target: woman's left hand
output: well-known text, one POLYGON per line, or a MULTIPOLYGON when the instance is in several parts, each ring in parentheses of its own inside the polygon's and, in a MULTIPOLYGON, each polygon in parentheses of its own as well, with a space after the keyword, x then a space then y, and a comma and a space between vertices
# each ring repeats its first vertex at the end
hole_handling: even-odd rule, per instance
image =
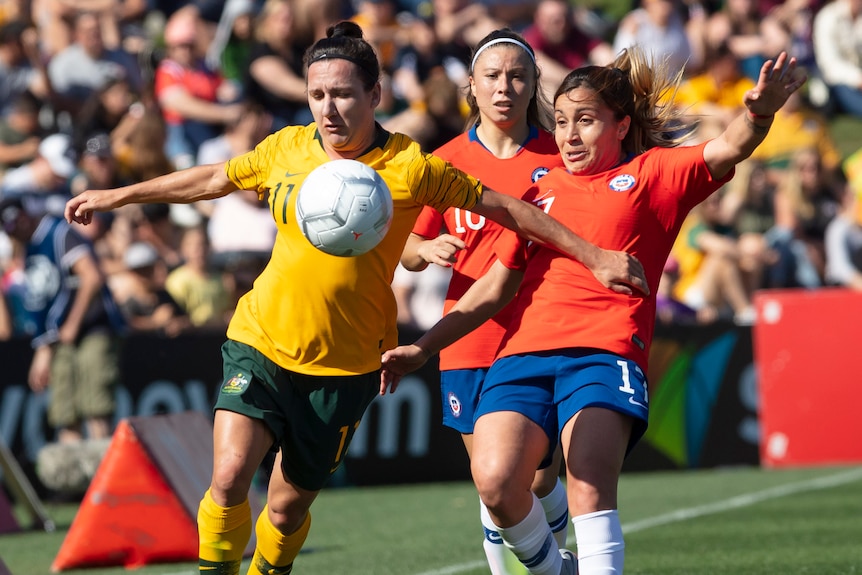
POLYGON ((789 57, 786 52, 782 52, 775 60, 768 60, 762 66, 756 86, 744 95, 743 102, 750 112, 758 116, 772 116, 782 107, 789 97, 801 87, 807 79, 805 72, 797 68, 797 61, 795 57, 789 57))

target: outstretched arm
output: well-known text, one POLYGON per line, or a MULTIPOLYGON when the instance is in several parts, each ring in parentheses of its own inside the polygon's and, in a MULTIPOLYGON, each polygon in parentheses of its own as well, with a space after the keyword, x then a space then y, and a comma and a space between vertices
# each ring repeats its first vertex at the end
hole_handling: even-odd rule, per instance
POLYGON ((88 190, 74 197, 67 202, 65 209, 65 219, 88 225, 92 220, 93 211, 108 211, 132 203, 190 203, 200 200, 212 199, 224 196, 238 189, 225 173, 224 164, 210 164, 198 166, 157 177, 147 181, 113 189, 103 190, 88 190))
POLYGON ((551 246, 580 262, 588 268, 602 285, 618 293, 633 294, 635 289, 648 296, 649 290, 642 265, 635 257, 623 252, 605 250, 596 246, 577 235, 570 229, 532 204, 485 188, 480 200, 471 210, 513 230, 526 239, 551 246))
POLYGON ((432 356, 478 327, 491 318, 513 298, 523 277, 521 273, 507 268, 497 259, 488 272, 478 279, 459 300, 449 312, 413 344, 401 346, 383 353, 380 393, 384 394, 388 386, 394 392, 402 376, 419 368, 432 356))
POLYGON ((787 52, 783 52, 774 60, 769 60, 763 64, 756 87, 745 94, 743 100, 746 110, 729 124, 723 133, 706 144, 704 151, 704 159, 713 177, 719 179, 726 175, 736 164, 749 157, 769 132, 775 113, 782 107, 789 97, 803 85, 807 78, 803 71, 797 69, 796 59, 788 57, 787 52))

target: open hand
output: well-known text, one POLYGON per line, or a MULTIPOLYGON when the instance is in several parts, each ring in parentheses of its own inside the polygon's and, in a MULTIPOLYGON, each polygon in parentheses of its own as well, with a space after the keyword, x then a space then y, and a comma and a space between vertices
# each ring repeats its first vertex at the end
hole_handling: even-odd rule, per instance
POLYGON ((782 52, 775 60, 767 60, 762 66, 756 86, 745 94, 743 98, 744 103, 751 113, 762 116, 772 116, 782 107, 789 97, 803 85, 807 79, 805 72, 797 68, 797 62, 795 57, 789 57, 786 52, 782 52))

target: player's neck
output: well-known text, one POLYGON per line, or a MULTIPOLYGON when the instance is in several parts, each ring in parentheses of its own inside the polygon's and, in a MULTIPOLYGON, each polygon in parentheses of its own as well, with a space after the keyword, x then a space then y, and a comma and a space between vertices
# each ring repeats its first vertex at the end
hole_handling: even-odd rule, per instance
POLYGON ((504 128, 500 127, 488 122, 478 124, 476 131, 477 136, 483 146, 487 148, 495 157, 504 159, 513 157, 526 141, 530 131, 529 126, 526 124, 504 128))

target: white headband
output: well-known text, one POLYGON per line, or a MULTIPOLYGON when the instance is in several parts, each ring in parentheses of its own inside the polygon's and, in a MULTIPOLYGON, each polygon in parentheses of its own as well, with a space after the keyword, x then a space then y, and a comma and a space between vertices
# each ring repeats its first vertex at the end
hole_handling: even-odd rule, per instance
POLYGON ((526 52, 535 65, 536 62, 533 53, 527 45, 515 39, 509 38, 498 38, 488 42, 479 48, 474 55, 471 63, 470 70, 474 68, 479 55, 486 49, 496 44, 507 43, 513 44, 522 48, 526 52))

